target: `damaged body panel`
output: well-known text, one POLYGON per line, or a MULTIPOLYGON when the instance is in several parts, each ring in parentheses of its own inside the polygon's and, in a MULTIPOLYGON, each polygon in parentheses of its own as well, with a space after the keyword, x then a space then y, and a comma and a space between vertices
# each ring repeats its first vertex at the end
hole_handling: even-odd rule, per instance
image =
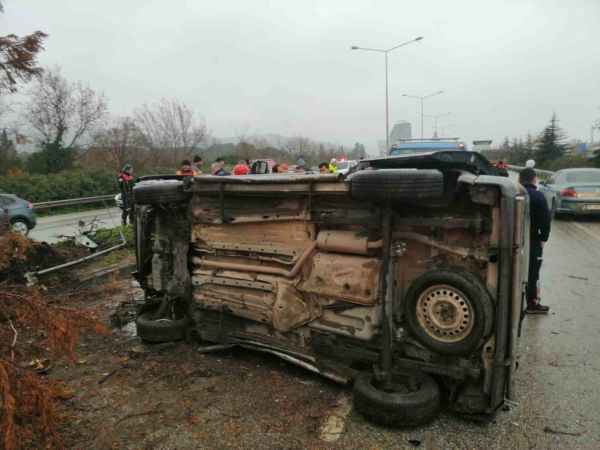
MULTIPOLYGON (((144 280, 150 307, 166 298, 182 306, 191 320, 187 334, 215 344, 234 344, 269 352, 338 381, 355 380, 356 408, 379 422, 394 423, 370 407, 374 392, 393 385, 399 373, 427 380, 431 405, 439 404, 439 389, 446 392, 452 408, 468 414, 491 414, 502 404, 510 389, 526 273, 528 219, 526 197, 516 183, 496 175, 481 157, 470 152, 452 152, 456 154, 362 161, 345 179, 332 175, 265 175, 234 177, 199 176, 181 183, 181 195, 177 202, 157 202, 139 228, 155 230, 146 235, 144 248, 151 249, 150 263, 138 262, 138 279, 144 280), (363 374, 375 370, 366 381, 363 374)), ((401 396, 395 419, 412 423, 401 410, 401 396)), ((429 412, 414 423, 431 419, 429 412)), ((135 187, 143 189, 144 180, 135 187)))

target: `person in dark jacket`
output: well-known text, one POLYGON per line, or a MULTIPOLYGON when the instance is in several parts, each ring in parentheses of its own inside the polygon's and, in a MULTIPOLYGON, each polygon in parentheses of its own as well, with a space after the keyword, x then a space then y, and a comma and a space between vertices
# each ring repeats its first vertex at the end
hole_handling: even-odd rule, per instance
POLYGON ((526 312, 530 314, 547 314, 550 307, 540 304, 538 285, 540 271, 542 260, 543 248, 549 237, 551 225, 551 215, 545 198, 543 194, 537 190, 537 179, 535 170, 532 168, 527 168, 520 172, 519 181, 528 191, 530 203, 530 242, 529 265, 529 272, 527 290, 527 307, 526 312))
POLYGON ((133 168, 131 164, 125 164, 118 175, 118 182, 121 195, 122 205, 122 224, 127 226, 127 220, 129 215, 129 221, 131 222, 133 202, 133 198, 132 192, 134 180, 133 175, 133 168))

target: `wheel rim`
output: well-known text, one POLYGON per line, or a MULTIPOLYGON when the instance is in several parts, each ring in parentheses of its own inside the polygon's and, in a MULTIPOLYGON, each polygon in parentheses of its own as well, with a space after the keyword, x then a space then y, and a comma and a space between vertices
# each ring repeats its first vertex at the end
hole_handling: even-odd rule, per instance
POLYGON ((23 235, 27 235, 27 234, 29 230, 27 224, 21 221, 18 221, 12 224, 12 230, 23 235))
POLYGON ((462 292, 454 287, 447 285, 434 285, 425 290, 419 297, 417 303, 417 318, 421 328, 432 338, 443 343, 454 343, 465 339, 472 331, 475 319, 474 309, 468 297, 462 292))

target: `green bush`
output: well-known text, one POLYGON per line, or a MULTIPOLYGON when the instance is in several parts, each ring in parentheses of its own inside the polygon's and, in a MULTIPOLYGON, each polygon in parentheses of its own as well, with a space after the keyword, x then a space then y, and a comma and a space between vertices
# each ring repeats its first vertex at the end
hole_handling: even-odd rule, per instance
POLYGON ((118 226, 114 228, 104 228, 97 230, 93 238, 93 240, 101 246, 101 248, 106 248, 117 244, 121 242, 121 232, 127 242, 127 248, 134 248, 133 226, 118 226))
POLYGON ((115 174, 108 171, 70 171, 57 174, 43 175, 36 175, 26 174, 8 177, 6 176, 0 177, 0 191, 14 194, 33 203, 56 200, 112 194, 118 192, 118 188, 115 174))

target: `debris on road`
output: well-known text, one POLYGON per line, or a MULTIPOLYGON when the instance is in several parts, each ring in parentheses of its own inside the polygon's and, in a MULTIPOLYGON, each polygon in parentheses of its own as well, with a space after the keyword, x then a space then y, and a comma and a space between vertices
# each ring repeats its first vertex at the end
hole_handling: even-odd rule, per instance
POLYGON ((574 432, 559 430, 554 429, 550 427, 547 426, 542 430, 546 433, 561 435, 576 436, 580 436, 584 434, 583 432, 574 432))
POLYGON ((319 436, 322 441, 329 442, 335 442, 340 438, 344 430, 346 419, 352 408, 352 403, 350 397, 344 392, 338 399, 334 407, 330 410, 321 427, 319 436))
POLYGON ((579 280, 585 281, 589 281, 590 280, 586 277, 584 277, 573 275, 567 275, 568 278, 579 280))

